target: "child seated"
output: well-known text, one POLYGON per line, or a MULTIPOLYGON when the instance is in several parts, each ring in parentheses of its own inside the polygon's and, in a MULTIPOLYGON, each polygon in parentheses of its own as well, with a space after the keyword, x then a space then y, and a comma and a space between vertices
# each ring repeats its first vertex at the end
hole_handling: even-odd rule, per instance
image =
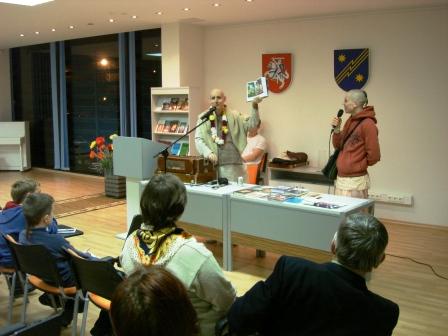
MULTIPOLYGON (((62 285, 65 287, 75 286, 75 280, 69 262, 69 256, 66 249, 71 249, 84 258, 89 259, 94 258, 88 253, 82 252, 76 249, 63 237, 59 234, 50 233, 48 229, 53 222, 53 206, 54 200, 52 196, 44 193, 31 193, 25 199, 22 206, 23 210, 23 214, 26 220, 26 229, 20 232, 19 239, 19 243, 27 245, 32 244, 44 245, 54 257, 62 280, 62 285)), ((72 319, 74 304, 74 300, 67 300, 65 304, 63 317, 61 321, 63 325, 69 325, 72 319)), ((49 295, 43 294, 38 300, 45 305, 51 305, 49 295)))

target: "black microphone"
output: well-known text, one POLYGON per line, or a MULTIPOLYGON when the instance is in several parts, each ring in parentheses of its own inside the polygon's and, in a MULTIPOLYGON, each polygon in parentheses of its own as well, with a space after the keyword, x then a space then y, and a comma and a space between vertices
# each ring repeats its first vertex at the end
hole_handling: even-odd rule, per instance
MULTIPOLYGON (((343 109, 339 109, 339 111, 337 113, 337 117, 340 118, 341 118, 344 112, 343 109)), ((336 127, 337 126, 332 126, 332 133, 336 127)))
POLYGON ((208 111, 202 116, 201 117, 200 119, 203 120, 208 119, 211 114, 216 111, 216 106, 211 106, 213 107, 210 107, 208 111))

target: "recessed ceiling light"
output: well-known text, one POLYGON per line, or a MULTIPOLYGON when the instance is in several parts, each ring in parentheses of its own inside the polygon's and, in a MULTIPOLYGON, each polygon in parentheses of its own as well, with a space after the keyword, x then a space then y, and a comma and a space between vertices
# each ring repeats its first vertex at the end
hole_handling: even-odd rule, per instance
POLYGON ((190 8, 187 8, 187 7, 182 10, 186 11, 190 11, 190 8))
POLYGON ((110 63, 109 62, 106 58, 102 58, 104 59, 101 59, 99 63, 101 64, 99 65, 106 66, 110 63))
POLYGON ((134 15, 133 14, 132 19, 136 19, 137 17, 138 16, 134 15))
POLYGON ((253 2, 253 0, 246 0, 246 2, 253 2))
POLYGON ((164 14, 160 11, 154 13, 157 15, 161 15, 164 14))
POLYGON ((70 24, 69 29, 74 29, 75 28, 72 24, 71 26, 70 24))
POLYGON ((109 20, 110 23, 113 23, 114 21, 113 17, 112 19, 111 17, 109 20))
POLYGON ((36 31, 35 34, 38 35, 39 35, 39 31, 36 31))
POLYGON ((51 31, 54 32, 57 30, 54 28, 52 28, 51 31))
POLYGON ((24 34, 20 34, 20 37, 24 37, 25 35, 24 34))
POLYGON ((30 6, 34 6, 49 2, 54 1, 52 0, 1 0, 0 2, 4 3, 8 3, 12 4, 30 6))
POLYGON ((214 7, 218 7, 221 5, 218 3, 214 3, 213 5, 214 7))

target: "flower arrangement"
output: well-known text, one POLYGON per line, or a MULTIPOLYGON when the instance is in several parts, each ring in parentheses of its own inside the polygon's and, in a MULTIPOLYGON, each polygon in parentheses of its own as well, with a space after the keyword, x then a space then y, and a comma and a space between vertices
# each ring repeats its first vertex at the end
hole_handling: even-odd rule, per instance
POLYGON ((221 138, 217 135, 216 120, 216 115, 212 113, 209 117, 209 118, 211 125, 211 133, 212 139, 215 143, 219 145, 223 145, 225 141, 227 133, 229 132, 228 124, 226 115, 226 111, 224 110, 222 115, 221 130, 222 138, 221 138))
POLYGON ((92 163, 93 168, 100 173, 103 173, 105 176, 112 175, 113 169, 113 140, 118 134, 113 134, 109 136, 110 143, 108 143, 105 138, 106 137, 100 136, 90 143, 90 149, 89 158, 96 161, 92 163))

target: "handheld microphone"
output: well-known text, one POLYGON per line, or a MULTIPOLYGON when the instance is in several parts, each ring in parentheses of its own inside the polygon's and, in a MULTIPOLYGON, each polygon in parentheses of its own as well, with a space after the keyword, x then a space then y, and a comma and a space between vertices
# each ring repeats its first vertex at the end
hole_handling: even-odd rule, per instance
MULTIPOLYGON (((339 109, 339 111, 337 113, 337 117, 340 118, 341 118, 344 112, 344 111, 343 109, 339 109)), ((337 126, 332 126, 332 133, 336 127, 337 126)))
POLYGON ((201 120, 203 120, 208 119, 211 114, 216 111, 216 107, 215 106, 211 106, 213 107, 210 107, 208 111, 202 116, 201 115, 201 120))

